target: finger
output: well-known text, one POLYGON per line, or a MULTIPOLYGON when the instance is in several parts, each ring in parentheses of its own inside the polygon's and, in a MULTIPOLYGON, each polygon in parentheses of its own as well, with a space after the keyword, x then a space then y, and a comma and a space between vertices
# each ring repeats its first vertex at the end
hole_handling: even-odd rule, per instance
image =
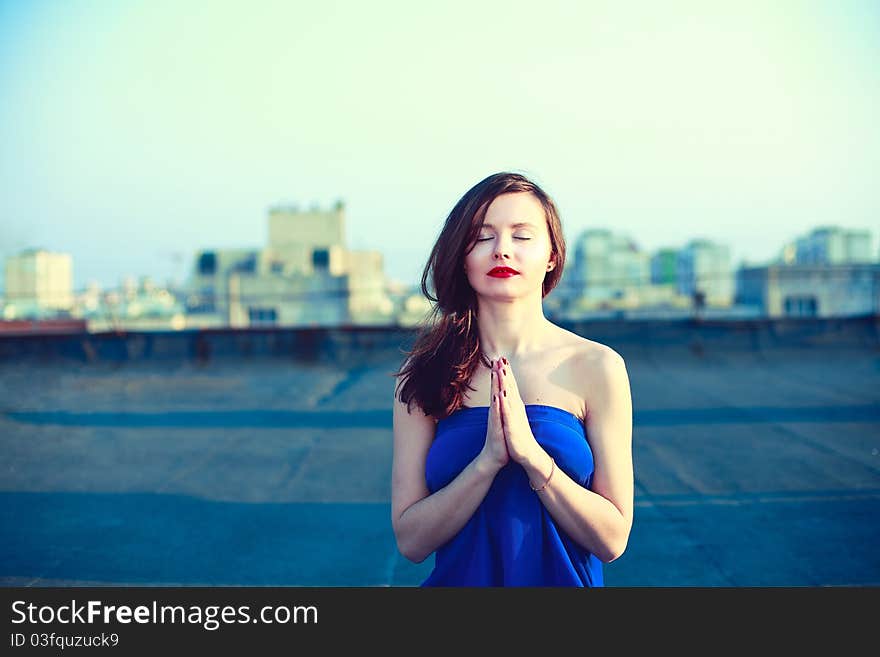
POLYGON ((500 368, 501 362, 499 358, 498 364, 500 369, 496 372, 495 380, 496 379, 496 385, 498 401, 498 412, 501 419, 502 426, 506 425, 504 398, 505 400, 505 394, 503 378, 500 368))
POLYGON ((520 397, 510 367, 509 363, 503 358, 503 363, 502 374, 499 378, 502 389, 501 398, 501 413, 506 425, 526 418, 525 408, 524 403, 520 397))
POLYGON ((497 386, 495 373, 494 370, 490 372, 491 381, 490 392, 490 421, 495 422, 500 421, 500 416, 498 410, 498 395, 496 390, 497 386))
POLYGON ((493 370, 490 373, 491 380, 490 393, 490 420, 500 428, 501 427, 500 402, 499 398, 501 394, 497 384, 498 373, 493 370))
POLYGON ((498 363, 499 372, 498 373, 499 385, 502 396, 502 401, 505 396, 509 394, 508 387, 509 387, 508 383, 509 373, 507 365, 505 363, 506 359, 502 358, 499 358, 498 363))
POLYGON ((503 359, 502 380, 505 388, 508 392, 508 396, 513 395, 518 398, 519 393, 517 383, 511 367, 506 358, 503 359))

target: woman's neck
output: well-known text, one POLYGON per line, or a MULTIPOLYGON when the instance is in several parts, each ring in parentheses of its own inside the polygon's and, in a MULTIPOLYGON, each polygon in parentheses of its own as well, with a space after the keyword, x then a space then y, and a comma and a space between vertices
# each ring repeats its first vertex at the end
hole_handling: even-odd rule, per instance
POLYGON ((477 323, 479 338, 483 353, 493 360, 503 356, 516 359, 540 349, 546 344, 550 323, 545 318, 540 303, 536 309, 533 304, 500 304, 482 305, 477 312, 477 323))

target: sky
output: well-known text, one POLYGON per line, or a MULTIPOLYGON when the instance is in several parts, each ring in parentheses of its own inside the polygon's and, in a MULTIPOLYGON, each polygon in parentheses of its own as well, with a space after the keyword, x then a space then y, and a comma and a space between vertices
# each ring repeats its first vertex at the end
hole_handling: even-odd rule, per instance
POLYGON ((607 228, 628 235, 644 250, 681 246, 697 236, 729 245, 735 265, 771 260, 785 243, 823 224, 870 230, 876 247, 880 224, 880 4, 875 1, 483 2, 332 2, 262 1, 0 0, 0 259, 34 246, 73 254, 75 288, 93 281, 110 288, 127 276, 182 281, 189 275, 196 249, 265 246, 269 208, 278 204, 328 207, 339 198, 345 202, 348 247, 381 250, 389 277, 416 284, 447 213, 466 190, 490 173, 510 169, 532 177, 557 201, 569 245, 586 228, 607 228))

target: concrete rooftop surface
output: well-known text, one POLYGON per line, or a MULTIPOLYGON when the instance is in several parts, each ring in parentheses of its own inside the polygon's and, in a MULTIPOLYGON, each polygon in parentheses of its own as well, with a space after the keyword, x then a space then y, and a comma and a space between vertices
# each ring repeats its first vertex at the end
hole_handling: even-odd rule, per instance
MULTIPOLYGON (((175 349, 143 348, 144 336, 116 336, 141 346, 110 359, 105 344, 58 349, 30 346, 0 349, 0 584, 7 586, 176 585, 415 586, 428 575, 434 560, 411 564, 397 552, 390 521, 391 420, 392 376, 401 361, 396 350, 353 345, 328 357, 301 358, 302 350, 281 355, 240 348, 241 336, 218 335, 200 358, 176 357, 175 349)), ((640 327, 624 323, 568 328, 614 348, 626 359, 634 405, 635 519, 626 554, 604 568, 607 586, 879 586, 880 582, 880 359, 877 317, 850 322, 702 325, 674 323, 640 327)))

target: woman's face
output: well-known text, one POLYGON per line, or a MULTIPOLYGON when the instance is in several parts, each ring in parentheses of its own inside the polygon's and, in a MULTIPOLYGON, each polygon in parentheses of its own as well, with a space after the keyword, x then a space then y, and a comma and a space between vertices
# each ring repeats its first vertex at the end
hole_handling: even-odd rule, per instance
POLYGON ((540 291, 545 275, 555 264, 551 259, 551 245, 546 216, 543 207, 536 197, 529 192, 503 194, 492 201, 485 214, 482 225, 472 249, 466 254, 464 266, 471 287, 479 294, 487 296, 521 296, 536 289, 540 291), (506 275, 495 268, 507 268, 517 273, 506 275))

